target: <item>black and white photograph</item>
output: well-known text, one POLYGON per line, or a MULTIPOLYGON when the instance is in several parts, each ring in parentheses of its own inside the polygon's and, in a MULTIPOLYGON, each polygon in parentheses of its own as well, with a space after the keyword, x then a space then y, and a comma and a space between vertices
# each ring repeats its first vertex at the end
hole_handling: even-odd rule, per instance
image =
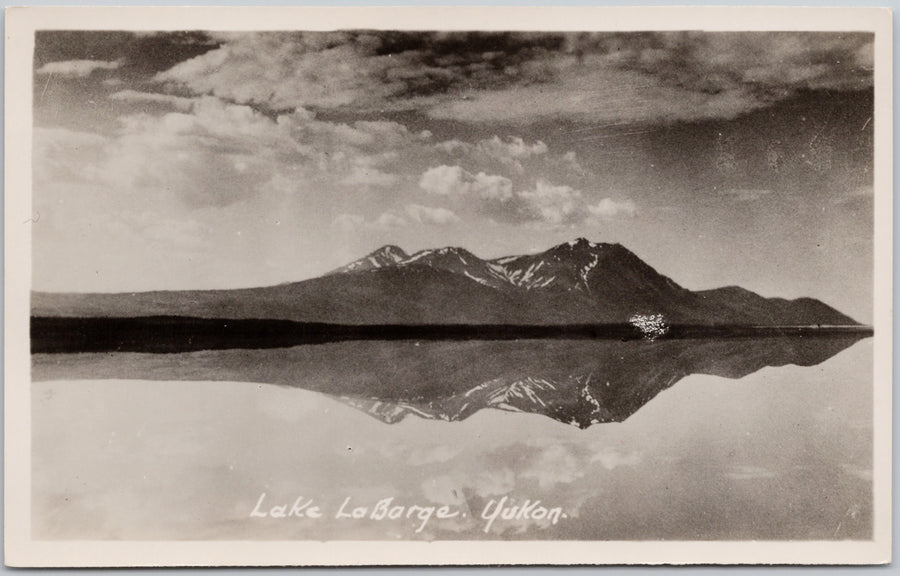
MULTIPOLYGON (((472 14, 433 10, 405 25, 313 13, 258 10, 269 22, 167 17, 156 28, 128 9, 94 25, 78 11, 43 26, 48 9, 30 12, 12 53, 28 83, 6 88, 28 96, 20 111, 26 146, 5 138, 25 187, 7 187, 7 233, 22 235, 24 251, 5 265, 24 296, 6 322, 20 320, 21 377, 6 379, 7 407, 7 444, 21 440, 23 541, 55 551, 71 543, 226 543, 340 545, 340 556, 289 557, 288 564, 431 563, 427 555, 395 562, 353 551, 415 543, 454 544, 433 561, 444 564, 492 563, 490 553, 467 557, 467 546, 524 546, 523 564, 642 563, 623 550, 658 551, 652 562, 730 562, 729 556, 704 556, 704 545, 767 543, 803 563, 876 563, 890 561, 890 356, 877 354, 890 340, 890 51, 890 12, 790 10, 792 27, 735 29, 737 9, 646 17, 649 27, 612 25, 600 11, 552 11, 523 27, 514 8, 488 13, 487 26, 472 14), (585 561, 553 551, 568 543, 581 547, 585 561), (665 552, 672 543, 689 543, 690 557, 665 552)), ((122 565, 100 553, 83 565, 122 565)), ((198 554, 186 564, 230 563, 198 554)), ((277 563, 262 552, 242 564, 277 563)))

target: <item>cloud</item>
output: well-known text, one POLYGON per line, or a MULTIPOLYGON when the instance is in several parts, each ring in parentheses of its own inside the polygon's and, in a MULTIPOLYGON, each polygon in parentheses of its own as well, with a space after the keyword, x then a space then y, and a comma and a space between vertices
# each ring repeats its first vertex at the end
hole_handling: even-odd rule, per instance
POLYGON ((149 103, 167 105, 182 111, 189 111, 197 99, 165 94, 141 92, 129 89, 116 92, 108 97, 113 100, 140 103, 149 103))
POLYGON ((120 60, 112 61, 86 60, 71 60, 69 61, 60 61, 47 63, 35 71, 38 74, 52 74, 56 76, 71 78, 84 78, 89 76, 96 70, 111 70, 119 68, 124 63, 120 60))
POLYGON ((436 150, 455 156, 467 156, 475 160, 487 160, 499 163, 499 164, 520 174, 524 171, 523 161, 535 156, 545 155, 548 151, 548 146, 543 142, 539 140, 529 145, 522 137, 510 136, 505 140, 496 135, 491 138, 481 140, 473 144, 454 139, 437 143, 434 146, 436 150))
POLYGON ((531 157, 547 153, 548 149, 547 145, 539 140, 533 144, 529 145, 520 137, 511 137, 504 141, 497 136, 490 139, 482 140, 476 145, 477 152, 495 160, 519 173, 523 172, 524 168, 521 162, 531 157))
POLYGON ((470 182, 466 182, 467 174, 460 166, 454 166, 440 165, 429 169, 423 173, 420 179, 419 184, 422 189, 429 193, 441 196, 462 195, 469 193, 471 187, 470 182))
POLYGON ((514 197, 511 180, 501 175, 493 175, 480 172, 472 178, 472 191, 484 200, 495 202, 504 203, 508 201, 514 197))
POLYGON ((500 84, 515 76, 528 75, 535 66, 527 62, 562 44, 562 36, 531 34, 451 33, 345 31, 288 33, 274 32, 220 34, 221 46, 156 75, 156 81, 174 83, 201 94, 214 94, 243 103, 252 102, 280 109, 297 107, 342 108, 370 111, 412 109, 452 93, 461 86, 488 87, 500 84))
POLYGON ((692 91, 681 86, 667 84, 661 78, 638 71, 618 68, 598 57, 586 58, 581 64, 571 57, 559 57, 553 66, 557 69, 555 82, 546 84, 513 85, 500 90, 471 91, 463 98, 438 102, 427 111, 432 118, 472 122, 498 121, 519 124, 565 120, 595 124, 638 123, 652 124, 709 119, 733 118, 739 115, 765 106, 769 103, 757 97, 746 87, 738 85, 732 90, 717 92, 692 91))
POLYGON ((423 173, 419 181, 420 187, 429 193, 441 196, 464 196, 473 194, 487 200, 502 202, 513 198, 512 181, 504 176, 488 174, 481 172, 473 174, 458 166, 441 165, 430 168, 423 173))
POLYGON ((363 111, 422 110, 436 118, 448 118, 469 123, 489 120, 522 123, 561 118, 579 121, 649 123, 734 117, 784 99, 804 89, 857 90, 872 86, 872 35, 861 33, 754 32, 742 33, 613 33, 577 34, 366 32, 288 33, 265 32, 220 35, 221 46, 157 74, 156 81, 175 84, 199 94, 214 94, 241 103, 262 104, 278 110, 298 107, 363 111))
POLYGON ((427 193, 458 200, 467 198, 478 202, 464 204, 467 208, 475 210, 499 222, 514 223, 539 223, 551 226, 565 226, 586 222, 593 218, 609 219, 621 216, 634 216, 638 209, 632 200, 616 201, 606 198, 594 205, 588 205, 583 192, 570 186, 554 184, 544 179, 537 179, 533 188, 515 189, 512 180, 504 176, 481 172, 474 174, 458 166, 441 165, 425 170, 418 184, 427 193))
POLYGON ((851 90, 865 89, 872 85, 872 36, 864 34, 763 33, 664 33, 660 34, 620 34, 591 36, 573 55, 558 53, 546 56, 545 65, 551 72, 552 82, 511 84, 501 89, 467 91, 464 98, 442 101, 430 109, 432 117, 478 122, 488 119, 520 123, 563 118, 596 123, 663 123, 712 119, 730 119, 787 98, 801 90, 814 89, 851 90))
POLYGON ((619 216, 625 216, 632 217, 637 214, 637 207, 633 200, 628 199, 621 201, 617 201, 610 198, 604 198, 595 204, 588 206, 589 213, 594 216, 601 219, 610 219, 619 216))
POLYGON ((365 107, 367 102, 384 100, 403 90, 405 85, 402 73, 404 56, 377 55, 373 49, 378 42, 377 37, 339 33, 253 33, 231 35, 221 47, 181 63, 157 75, 157 81, 175 83, 201 94, 212 94, 244 103, 264 104, 277 109, 304 107, 336 108, 348 106, 365 107))
POLYGON ((486 200, 503 202, 513 198, 512 181, 504 176, 483 173, 473 174, 458 166, 441 165, 430 168, 423 173, 419 181, 420 187, 429 193, 441 196, 464 196, 472 194, 486 200))
POLYGON ((539 179, 534 189, 520 192, 518 197, 524 201, 525 210, 533 215, 533 219, 538 220, 554 225, 574 223, 584 217, 583 208, 582 193, 569 186, 552 184, 539 179))
POLYGON ((177 110, 160 114, 139 113, 120 116, 118 129, 110 136, 96 136, 78 145, 72 142, 73 135, 51 130, 42 133, 35 169, 36 176, 92 178, 99 184, 160 199, 164 197, 195 207, 220 207, 268 193, 299 194, 340 186, 362 189, 395 185, 399 179, 393 168, 421 148, 420 136, 393 122, 360 122, 348 123, 321 121, 303 108, 273 118, 244 105, 231 104, 214 97, 184 98, 161 94, 120 91, 113 94, 114 99, 133 102, 156 102, 174 105, 177 110))
MULTIPOLYGON (((298 145, 285 127, 245 106, 230 105, 212 98, 203 98, 193 103, 190 113, 173 112, 158 116, 139 114, 120 118, 122 128, 110 144, 105 168, 109 178, 119 185, 157 195, 164 193, 190 206, 224 206, 259 194, 272 179, 285 158, 312 163, 311 152, 298 145)), ((285 124, 303 120, 285 119, 285 124)))
POLYGON ((452 211, 448 209, 436 207, 436 208, 415 204, 410 204, 405 207, 406 214, 416 222, 424 224, 446 225, 459 222, 460 218, 452 211))

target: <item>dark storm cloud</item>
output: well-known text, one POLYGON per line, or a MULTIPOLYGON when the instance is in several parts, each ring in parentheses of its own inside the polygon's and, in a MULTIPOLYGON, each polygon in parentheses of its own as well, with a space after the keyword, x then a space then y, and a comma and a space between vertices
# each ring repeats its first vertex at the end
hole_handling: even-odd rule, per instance
POLYGON ((205 33, 196 31, 153 33, 122 31, 37 31, 35 41, 34 64, 36 69, 55 63, 70 61, 122 61, 122 71, 132 76, 146 76, 169 68, 180 62, 200 55, 219 46, 218 42, 205 33))
POLYGON ((263 104, 278 108, 303 107, 367 109, 390 108, 417 108, 421 103, 417 99, 456 94, 465 89, 499 89, 511 83, 527 84, 553 81, 553 71, 541 63, 564 47, 565 39, 562 35, 507 33, 429 33, 342 31, 338 32, 284 32, 218 35, 224 45, 205 55, 183 63, 158 75, 157 80, 186 86, 199 93, 210 93, 244 103, 263 104))
POLYGON ((867 34, 807 33, 487 33, 458 33, 349 31, 322 33, 268 33, 219 35, 220 46, 159 73, 155 79, 183 89, 280 109, 299 107, 363 111, 421 110, 437 118, 478 121, 490 118, 525 124, 546 117, 599 121, 654 122, 733 117, 784 99, 803 89, 858 90, 872 86, 872 36, 867 34))
MULTIPOLYGON (((859 89, 872 86, 872 34, 799 33, 794 32, 750 33, 722 33, 676 32, 675 33, 625 34, 592 43, 600 51, 615 52, 618 66, 624 69, 636 70, 656 77, 667 83, 690 90, 715 94, 724 91, 747 87, 777 100, 799 89, 859 89)), ((591 46, 591 38, 583 42, 591 46)))

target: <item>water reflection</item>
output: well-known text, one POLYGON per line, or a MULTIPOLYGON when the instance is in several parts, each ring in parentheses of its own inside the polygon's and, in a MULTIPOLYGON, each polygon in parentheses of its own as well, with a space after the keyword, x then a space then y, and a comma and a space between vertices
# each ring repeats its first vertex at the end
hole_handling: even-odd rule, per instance
POLYGON ((72 378, 127 378, 169 380, 223 380, 278 384, 324 393, 391 425, 409 416, 446 421, 461 421, 486 408, 539 414, 582 429, 600 423, 624 421, 664 390, 690 374, 704 374, 736 379, 770 366, 812 366, 820 363, 865 337, 860 335, 832 335, 819 337, 789 337, 664 340, 657 341, 577 340, 473 341, 454 342, 367 341, 301 346, 285 349, 208 351, 177 354, 117 354, 35 355, 35 379, 72 378))
POLYGON ((356 540, 562 539, 567 540, 831 540, 872 538, 872 342, 853 344, 856 338, 629 342, 564 342, 348 343, 265 351, 241 350, 172 354, 67 354, 34 356, 32 393, 33 534, 37 538, 91 539, 356 540), (448 506, 460 515, 444 519, 348 520, 339 514, 347 498, 352 506, 374 507, 387 498, 397 506, 448 506), (561 513, 558 523, 536 517, 488 522, 498 503, 538 502, 561 513), (262 494, 268 507, 312 499, 326 514, 320 519, 252 516, 262 494), (583 430, 557 422, 590 422, 593 418, 626 422, 583 430))
POLYGON ((395 423, 409 415, 449 421, 462 420, 485 408, 540 414, 581 428, 600 423, 624 421, 661 392, 690 374, 705 374, 737 379, 768 366, 800 365, 811 366, 820 363, 856 342, 859 337, 829 337, 825 338, 774 338, 719 340, 673 340, 657 342, 583 341, 562 342, 484 343, 453 351, 443 361, 449 368, 446 389, 435 392, 431 382, 417 381, 427 394, 414 389, 378 396, 340 396, 346 403, 388 423, 395 423), (470 363, 477 373, 459 371, 470 363))

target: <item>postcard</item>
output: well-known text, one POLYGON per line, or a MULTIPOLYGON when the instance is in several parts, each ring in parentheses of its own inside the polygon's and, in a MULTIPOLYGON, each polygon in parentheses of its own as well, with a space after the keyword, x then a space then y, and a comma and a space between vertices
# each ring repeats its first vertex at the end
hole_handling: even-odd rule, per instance
POLYGON ((6 49, 5 296, 5 547, 8 566, 129 566, 697 564, 880 564, 891 560, 891 13, 875 8, 67 8, 8 8, 6 49))

